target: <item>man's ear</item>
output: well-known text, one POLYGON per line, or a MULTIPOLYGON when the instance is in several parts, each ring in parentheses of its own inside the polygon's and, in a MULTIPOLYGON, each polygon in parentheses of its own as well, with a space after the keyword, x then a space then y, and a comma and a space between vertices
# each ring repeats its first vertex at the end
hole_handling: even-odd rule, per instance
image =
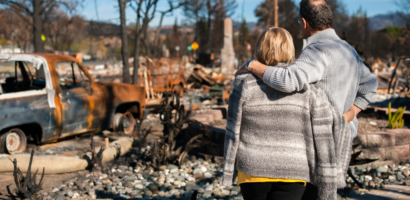
POLYGON ((302 25, 304 29, 307 29, 309 25, 307 21, 303 18, 301 18, 302 20, 302 25))

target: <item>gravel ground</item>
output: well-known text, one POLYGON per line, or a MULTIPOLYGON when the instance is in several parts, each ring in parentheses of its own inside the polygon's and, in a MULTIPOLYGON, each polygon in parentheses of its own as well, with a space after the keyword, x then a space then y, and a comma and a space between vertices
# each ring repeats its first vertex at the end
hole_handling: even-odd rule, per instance
POLYGON ((150 162, 146 162, 140 159, 141 154, 138 154, 135 148, 131 153, 121 158, 123 161, 116 162, 116 164, 111 163, 110 166, 105 166, 102 171, 91 172, 65 181, 60 185, 53 188, 49 191, 42 194, 45 199, 66 199, 73 198, 86 199, 93 198, 128 199, 132 198, 141 199, 190 199, 194 191, 197 191, 199 199, 208 199, 212 198, 225 199, 243 199, 240 193, 240 188, 236 186, 232 186, 226 187, 221 185, 222 165, 198 159, 194 156, 189 157, 184 164, 179 167, 175 165, 164 165, 155 170, 152 166, 150 162))
MULTIPOLYGON (((339 194, 343 197, 347 198, 351 198, 371 193, 374 190, 385 189, 389 187, 389 186, 398 185, 406 186, 410 179, 409 173, 410 165, 409 163, 402 163, 400 164, 384 165, 377 167, 366 167, 362 166, 352 167, 350 169, 355 177, 361 184, 362 188, 354 182, 352 178, 348 176, 346 176, 347 187, 343 190, 339 190, 339 194)), ((405 198, 410 200, 410 194, 405 198)))
MULTIPOLYGON (((190 199, 194 191, 198 192, 197 199, 243 199, 240 191, 240 187, 234 185, 226 187, 221 185, 222 165, 201 159, 194 156, 187 158, 185 163, 179 167, 176 165, 162 165, 158 169, 154 169, 150 161, 143 161, 144 154, 139 153, 138 149, 133 149, 130 153, 120 158, 114 163, 110 163, 101 170, 86 173, 64 181, 60 184, 58 184, 49 191, 42 193, 44 199, 94 199, 163 199, 190 199)), ((338 191, 340 199, 356 198, 368 194, 374 191, 385 189, 391 185, 406 185, 410 179, 409 173, 410 163, 402 163, 399 165, 385 165, 377 167, 369 167, 359 166, 350 168, 362 187, 361 189, 350 177, 346 175, 347 188, 338 191)), ((145 153, 151 148, 147 147, 145 153)))
MULTIPOLYGON (((91 172, 80 173, 67 176, 63 176, 55 175, 45 179, 46 181, 44 188, 48 188, 41 192, 43 199, 55 199, 59 200, 66 199, 190 199, 195 190, 198 192, 197 199, 243 199, 239 186, 234 185, 226 187, 221 185, 222 165, 218 163, 213 162, 192 156, 186 159, 185 163, 179 167, 173 164, 160 166, 158 169, 154 169, 152 164, 146 155, 151 146, 147 146, 145 149, 139 150, 137 148, 133 149, 126 155, 114 161, 103 166, 102 170, 95 170, 91 172)), ((370 167, 358 166, 351 169, 355 177, 359 180, 360 184, 364 189, 361 189, 350 177, 346 176, 347 183, 348 187, 343 190, 339 190, 340 199, 349 199, 367 196, 371 191, 377 191, 386 189, 390 186, 406 186, 410 179, 409 175, 410 164, 406 163, 401 163, 401 165, 386 165, 374 168, 370 167)), ((387 119, 379 116, 375 113, 362 113, 358 116, 360 127, 359 133, 363 133, 368 131, 375 132, 385 130, 388 124, 387 119)), ((148 121, 147 126, 153 126, 156 132, 160 131, 160 125, 154 120, 148 121)), ((10 199, 6 192, 0 190, 0 199, 10 199)), ((7 185, 13 185, 13 179, 7 180, 7 185)), ((5 181, 0 181, 0 185, 4 186, 5 181)), ((224 126, 223 122, 214 126, 224 126)))

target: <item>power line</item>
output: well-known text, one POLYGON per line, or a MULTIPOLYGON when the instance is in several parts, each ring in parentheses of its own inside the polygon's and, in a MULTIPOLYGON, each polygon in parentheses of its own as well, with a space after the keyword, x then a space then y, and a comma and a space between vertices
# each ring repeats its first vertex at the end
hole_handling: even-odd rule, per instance
POLYGON ((99 17, 97 4, 97 0, 94 0, 95 8, 97 19, 97 21, 99 21, 99 17))
POLYGON ((243 17, 244 12, 244 8, 245 0, 243 0, 242 5, 242 11, 241 16, 243 22, 244 19, 244 15, 243 17))

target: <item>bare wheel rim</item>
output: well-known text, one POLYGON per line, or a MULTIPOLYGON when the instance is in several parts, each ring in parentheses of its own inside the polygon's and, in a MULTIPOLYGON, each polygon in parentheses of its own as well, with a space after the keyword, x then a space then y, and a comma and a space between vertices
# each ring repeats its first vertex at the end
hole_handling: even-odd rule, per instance
POLYGON ((22 151, 26 149, 26 145, 27 143, 25 135, 20 129, 13 129, 6 133, 6 136, 4 141, 6 149, 7 152, 11 154, 16 153, 22 151))
POLYGON ((124 129, 124 130, 128 129, 130 125, 130 120, 128 118, 124 118, 123 123, 122 121, 122 125, 124 129))
POLYGON ((20 137, 17 133, 13 132, 10 132, 6 137, 6 147, 9 152, 13 152, 17 151, 20 145, 21 145, 21 141, 20 137))
POLYGON ((135 120, 133 116, 130 112, 125 112, 127 113, 124 113, 122 120, 122 124, 123 132, 126 134, 131 134, 133 132, 135 125, 135 120))
POLYGON ((115 114, 113 122, 113 126, 114 132, 118 132, 122 131, 121 128, 122 130, 121 125, 123 123, 121 123, 123 116, 123 114, 122 113, 118 113, 116 114, 115 114))

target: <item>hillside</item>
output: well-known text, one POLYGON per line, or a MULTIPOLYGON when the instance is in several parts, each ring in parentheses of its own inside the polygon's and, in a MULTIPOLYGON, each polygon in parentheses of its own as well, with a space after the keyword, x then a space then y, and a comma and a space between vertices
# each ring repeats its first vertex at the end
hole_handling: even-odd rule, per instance
POLYGON ((397 26, 404 27, 405 25, 405 23, 398 14, 394 13, 395 14, 385 14, 377 15, 373 17, 369 18, 370 24, 369 22, 370 29, 376 31, 382 29, 386 27, 393 26, 397 26))

